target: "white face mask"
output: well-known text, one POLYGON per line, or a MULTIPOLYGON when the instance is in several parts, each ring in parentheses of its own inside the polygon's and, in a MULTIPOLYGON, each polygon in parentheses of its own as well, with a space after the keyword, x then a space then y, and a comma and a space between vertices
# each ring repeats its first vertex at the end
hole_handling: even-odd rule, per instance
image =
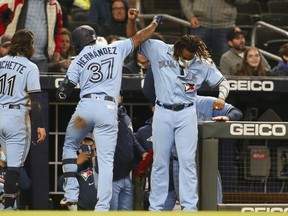
POLYGON ((187 70, 187 68, 188 68, 191 63, 192 65, 193 59, 189 60, 186 60, 180 57, 179 58, 178 62, 179 64, 179 65, 183 67, 187 70))
POLYGON ((6 156, 2 150, 0 153, 0 161, 7 162, 7 160, 6 156))

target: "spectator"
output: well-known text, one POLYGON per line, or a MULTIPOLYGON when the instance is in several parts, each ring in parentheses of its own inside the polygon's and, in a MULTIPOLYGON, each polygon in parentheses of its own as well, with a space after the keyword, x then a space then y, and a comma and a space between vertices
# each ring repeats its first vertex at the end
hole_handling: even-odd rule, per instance
POLYGON ((71 61, 71 57, 72 59, 76 54, 73 47, 72 42, 72 37, 71 33, 68 29, 64 28, 62 30, 62 43, 60 55, 60 58, 58 62, 52 62, 48 64, 48 71, 51 72, 61 72, 66 73, 67 70, 70 65, 71 61))
MULTIPOLYGON (((243 59, 244 53, 247 48, 247 46, 245 46, 245 39, 244 34, 240 29, 236 27, 227 33, 227 43, 230 48, 230 49, 221 56, 220 65, 220 70, 223 75, 236 75, 236 73, 237 65, 241 63, 243 59)), ((263 56, 261 53, 261 60, 263 63, 264 68, 265 68, 268 72, 271 68, 267 61, 263 56)))
POLYGON ((2 35, 0 38, 0 57, 5 57, 3 56, 7 55, 8 52, 10 47, 11 42, 11 38, 10 37, 6 35, 2 35))
POLYGON ((269 72, 271 71, 267 71, 264 67, 260 56, 260 52, 258 48, 254 47, 250 47, 245 50, 244 55, 242 62, 238 65, 237 66, 237 70, 236 75, 245 76, 264 76, 269 75, 269 72))
POLYGON ((214 62, 218 67, 221 55, 229 49, 226 42, 226 36, 229 30, 235 26, 235 23, 237 12, 236 4, 241 4, 249 2, 251 0, 180 0, 181 6, 184 14, 190 23, 191 25, 191 29, 190 34, 196 35, 200 35, 206 44, 214 62))
POLYGON ((63 26, 64 28, 68 28, 69 26, 69 22, 72 21, 71 9, 73 8, 73 4, 74 0, 58 0, 59 3, 61 7, 62 12, 62 16, 63 26))
POLYGON ((282 59, 282 61, 278 63, 278 65, 277 66, 273 68, 271 75, 276 76, 288 76, 288 43, 286 43, 280 47, 279 51, 279 55, 282 59))
MULTIPOLYGON (((97 25, 101 27, 105 22, 108 22, 112 20, 112 16, 110 8, 111 8, 111 6, 112 0, 91 0, 91 3, 89 11, 88 20, 86 21, 96 23, 97 25)), ((135 0, 132 0, 132 2, 130 2, 131 0, 129 2, 129 7, 135 7, 135 0)), ((125 1, 128 6, 128 0, 125 0, 125 1)))
POLYGON ((111 11, 112 19, 109 20, 105 22, 103 26, 100 29, 100 35, 107 37, 107 36, 112 34, 117 35, 121 37, 126 37, 127 14, 128 10, 128 6, 126 1, 124 0, 113 0, 111 4, 110 11, 111 11))
MULTIPOLYGON (((77 154, 77 158, 76 162, 78 167, 77 174, 77 179, 79 183, 79 196, 77 206, 67 206, 71 210, 94 210, 96 203, 97 192, 94 181, 93 170, 93 160, 95 160, 96 152, 96 148, 94 138, 90 132, 81 142, 77 154)), ((58 179, 58 185, 61 190, 63 190, 64 178, 64 174, 58 179)), ((61 200, 60 204, 65 205, 67 204, 61 200)))
POLYGON ((11 37, 12 37, 16 30, 21 29, 28 29, 34 34, 35 40, 35 52, 30 60, 35 63, 38 67, 40 72, 48 72, 48 61, 52 60, 51 61, 55 62, 59 61, 61 48, 61 30, 63 25, 62 22, 62 13, 60 5, 57 0, 45 0, 41 1, 37 0, 9 0, 5 1, 0 1, 0 16, 4 21, 0 22, 0 36, 6 34, 11 37))

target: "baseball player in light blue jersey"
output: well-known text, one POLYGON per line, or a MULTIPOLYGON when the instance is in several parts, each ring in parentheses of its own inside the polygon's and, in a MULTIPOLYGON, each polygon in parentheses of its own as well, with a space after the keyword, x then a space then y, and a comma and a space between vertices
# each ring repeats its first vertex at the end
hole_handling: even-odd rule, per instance
MULTIPOLYGON (((180 203, 184 211, 197 211, 198 198, 196 164, 195 160, 198 136, 197 119, 195 104, 197 91, 205 81, 212 88, 219 86, 219 95, 213 104, 213 109, 224 109, 225 100, 229 93, 229 85, 227 81, 211 61, 205 45, 200 37, 191 35, 184 35, 177 40, 174 45, 170 45, 158 40, 148 40, 140 46, 140 52, 150 60, 155 82, 156 103, 152 128, 154 156, 151 177, 151 193, 149 198, 150 204, 149 210, 154 211, 161 211, 168 193, 169 163, 172 148, 175 143, 178 154, 180 167, 179 172, 180 186, 179 184, 180 196, 180 203)), ((136 31, 133 19, 131 19, 127 26, 127 36, 133 35, 136 31)))
POLYGON ((29 60, 34 52, 34 39, 33 34, 28 30, 24 29, 16 32, 11 40, 11 46, 7 56, 0 58, 0 142, 7 157, 7 164, 8 168, 6 174, 4 187, 5 193, 5 209, 12 209, 15 201, 17 197, 19 177, 20 170, 23 166, 29 150, 31 141, 31 126, 29 112, 31 108, 35 111, 36 118, 34 123, 39 127, 37 128, 38 138, 37 143, 41 143, 46 138, 46 133, 42 116, 41 101, 41 92, 39 71, 36 65, 29 60))
MULTIPOLYGON (((197 95, 196 98, 196 104, 195 102, 197 117, 197 122, 210 121, 236 121, 242 119, 242 112, 231 104, 225 103, 224 108, 220 110, 213 109, 213 104, 217 98, 209 96, 201 96, 197 95)), ((153 105, 156 99, 153 74, 151 70, 147 70, 145 78, 143 88, 143 95, 147 98, 153 105)), ((178 198, 179 196, 179 165, 178 158, 175 145, 172 150, 173 160, 173 175, 175 190, 178 198)), ((222 190, 222 186, 220 173, 218 171, 217 192, 217 202, 222 204, 222 197, 223 199, 222 190)))
MULTIPOLYGON (((113 161, 117 137, 118 128, 117 115, 117 100, 121 85, 123 61, 133 49, 150 37, 160 22, 163 16, 156 16, 149 26, 138 32, 133 37, 115 42, 109 45, 101 45, 95 44, 96 38, 95 31, 89 26, 81 26, 75 29, 72 33, 72 38, 75 49, 78 55, 72 62, 68 70, 64 80, 58 89, 56 94, 56 98, 61 101, 66 99, 71 93, 78 82, 80 85, 80 100, 73 115, 68 123, 63 150, 63 169, 65 177, 64 192, 64 198, 60 203, 67 204, 77 203, 78 199, 79 187, 76 177, 77 165, 75 161, 77 149, 80 142, 85 136, 89 132, 93 130, 94 137, 97 144, 97 156, 99 171, 99 175, 97 193, 97 203, 95 207, 95 211, 108 211, 112 193, 113 161)), ((135 9, 129 9, 128 14, 133 17, 138 15, 139 11, 135 9)))

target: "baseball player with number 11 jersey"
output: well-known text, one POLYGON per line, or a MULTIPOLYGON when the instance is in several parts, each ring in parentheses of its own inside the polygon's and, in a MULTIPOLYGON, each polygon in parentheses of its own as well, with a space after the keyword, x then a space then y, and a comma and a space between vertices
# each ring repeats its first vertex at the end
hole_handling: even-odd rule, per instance
POLYGON ((34 37, 31 31, 24 29, 16 32, 11 40, 11 46, 7 56, 0 58, 0 142, 4 152, 7 157, 7 171, 4 184, 5 198, 5 209, 13 209, 15 201, 18 196, 18 185, 20 172, 28 154, 31 142, 31 125, 29 113, 31 108, 34 110, 36 118, 34 121, 37 127, 38 138, 37 143, 41 143, 46 138, 46 131, 45 131, 41 105, 41 92, 39 70, 37 66, 29 60, 34 52, 34 37))

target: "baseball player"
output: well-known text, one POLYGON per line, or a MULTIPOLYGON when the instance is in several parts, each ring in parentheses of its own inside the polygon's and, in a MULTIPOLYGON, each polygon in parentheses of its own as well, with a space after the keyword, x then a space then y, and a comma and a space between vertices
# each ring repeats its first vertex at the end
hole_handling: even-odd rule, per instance
POLYGON ((29 61, 34 52, 34 37, 31 31, 24 29, 16 32, 12 38, 10 49, 7 56, 0 58, 0 142, 7 157, 7 170, 4 187, 5 193, 5 209, 12 209, 17 196, 20 169, 23 167, 30 147, 31 137, 31 126, 29 112, 31 108, 35 111, 36 116, 35 123, 38 127, 37 131, 38 135, 37 143, 41 143, 46 138, 46 132, 44 128, 44 123, 41 112, 41 93, 39 71, 36 65, 29 61))
MULTIPOLYGON (((229 84, 211 60, 205 44, 200 37, 191 35, 184 35, 177 40, 174 45, 170 45, 158 40, 148 40, 140 46, 140 52, 150 60, 155 82, 156 103, 152 127, 154 158, 151 176, 151 193, 149 198, 150 204, 149 210, 154 211, 161 211, 167 195, 169 182, 169 162, 172 148, 175 143, 179 159, 179 181, 180 203, 184 211, 197 211, 197 205, 198 201, 196 164, 195 159, 198 136, 197 120, 195 104, 197 91, 205 81, 212 88, 219 86, 219 93, 218 97, 213 104, 213 109, 223 109, 225 104, 225 100, 229 93, 229 84)), ((133 35, 136 31, 134 22, 137 17, 129 17, 129 21, 127 27, 127 36, 133 35)))
MULTIPOLYGON (((64 198, 68 204, 73 203, 77 203, 79 187, 77 179, 75 178, 77 169, 75 161, 77 149, 80 142, 88 132, 92 130, 97 144, 97 157, 99 169, 97 196, 98 201, 95 207, 95 211, 108 211, 110 201, 112 196, 113 160, 116 144, 118 127, 117 124, 117 100, 120 90, 122 75, 122 68, 123 62, 130 52, 141 43, 148 39, 161 21, 162 16, 157 15, 153 20, 149 26, 138 32, 133 37, 123 40, 117 41, 109 45, 103 45, 95 44, 96 38, 95 31, 89 26, 84 25, 77 28, 72 32, 72 38, 75 49, 78 55, 72 62, 62 83, 57 90, 56 97, 59 101, 65 100, 72 92, 78 82, 80 85, 80 100, 75 111, 68 124, 63 149, 63 169, 65 177, 64 192, 64 198)), ((129 9, 130 16, 134 16, 138 15, 139 11, 135 9, 129 9)))

